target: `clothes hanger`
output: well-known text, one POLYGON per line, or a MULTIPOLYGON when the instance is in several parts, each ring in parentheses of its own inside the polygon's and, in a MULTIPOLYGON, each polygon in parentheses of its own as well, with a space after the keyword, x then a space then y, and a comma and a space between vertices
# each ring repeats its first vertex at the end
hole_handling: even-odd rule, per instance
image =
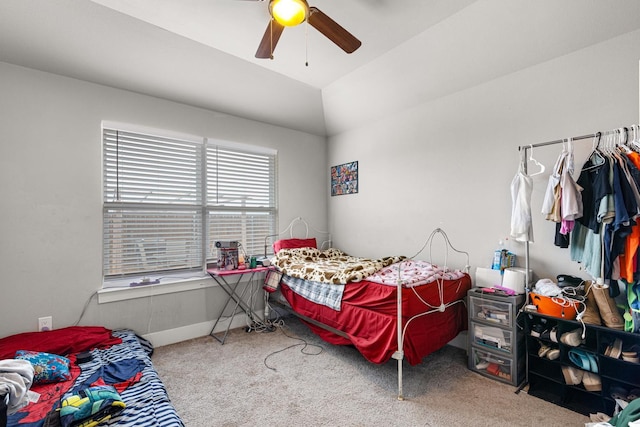
POLYGON ((619 127, 612 132, 607 134, 607 149, 606 153, 609 158, 614 161, 621 161, 620 154, 621 131, 619 127))
POLYGON ((606 160, 603 153, 600 149, 600 144, 602 135, 601 132, 597 132, 594 137, 592 152, 587 159, 586 164, 590 162, 591 166, 585 167, 581 170, 586 171, 596 169, 600 167, 605 164, 606 160))
POLYGON ((609 148, 610 142, 610 136, 611 135, 607 134, 602 137, 601 138, 599 146, 600 152, 602 155, 608 158, 609 156, 610 146, 609 148))
POLYGON ((534 164, 540 168, 541 169, 537 172, 528 175, 531 177, 534 176, 539 175, 545 172, 546 168, 545 166, 536 160, 533 156, 533 146, 534 145, 530 144, 530 152, 529 161, 533 162, 534 164))
POLYGON ((621 128, 619 128, 614 130, 614 132, 611 137, 612 141, 611 155, 616 159, 619 159, 619 155, 621 151, 622 139, 622 133, 621 128))
POLYGON ((629 140, 629 132, 628 134, 629 129, 626 127, 622 128, 620 128, 620 138, 619 151, 624 154, 628 154, 632 151, 629 146, 630 141, 629 140), (622 133, 624 130, 624 136, 622 133))
POLYGON ((565 163, 565 167, 567 171, 569 174, 573 174, 574 170, 574 150, 573 141, 571 137, 566 140, 567 144, 567 148, 566 149, 567 153, 565 163))
POLYGON ((633 149, 640 152, 640 138, 638 134, 640 130, 640 126, 638 125, 633 125, 632 128, 634 137, 630 144, 633 149))

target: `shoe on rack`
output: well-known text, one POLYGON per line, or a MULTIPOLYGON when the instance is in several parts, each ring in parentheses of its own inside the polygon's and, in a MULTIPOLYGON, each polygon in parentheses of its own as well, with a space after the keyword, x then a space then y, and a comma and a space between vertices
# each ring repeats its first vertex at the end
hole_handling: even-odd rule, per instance
POLYGON ((582 379, 582 383, 587 391, 602 391, 602 385, 600 377, 596 374, 591 372, 584 372, 582 379))
POLYGON ((590 287, 590 292, 595 298, 600 315, 605 326, 618 330, 624 330, 625 326, 625 322, 617 307, 614 299, 609 294, 609 288, 598 284, 592 284, 590 287))
POLYGON ((604 356, 609 357, 610 357, 613 346, 612 344, 607 346, 603 354, 604 356))
POLYGON ((544 340, 549 341, 551 340, 550 331, 549 329, 545 329, 545 330, 541 332, 540 337, 540 338, 544 340))
POLYGON ((637 352, 635 351, 622 351, 621 355, 623 360, 628 362, 635 363, 639 363, 640 359, 637 352))
POLYGON ((546 357, 550 360, 555 360, 559 358, 560 354, 560 349, 556 348, 552 349, 547 352, 546 357))
POLYGON ((597 361, 595 355, 589 352, 583 350, 579 348, 573 348, 568 352, 568 356, 572 363, 573 363, 578 367, 586 371, 589 371, 594 373, 598 373, 598 366, 597 361))
POLYGON ((627 396, 627 401, 631 402, 632 401, 640 397, 640 389, 636 388, 635 388, 631 390, 627 396))
POLYGON ((606 350, 605 351, 605 356, 607 356, 615 359, 619 359, 622 353, 622 341, 618 338, 616 338, 612 344, 608 346, 606 350))
POLYGON ((543 325, 539 324, 533 324, 531 328, 530 335, 536 337, 540 337, 544 329, 543 325))
POLYGON ((564 365, 562 367, 562 371, 566 385, 577 385, 581 383, 583 379, 585 373, 586 372, 572 366, 564 365))
POLYGON ((617 399, 628 401, 629 392, 625 389, 623 387, 617 386, 611 386, 609 392, 610 390, 610 395, 612 399, 616 400, 617 399))
POLYGON ((583 342, 582 335, 582 329, 575 329, 575 330, 562 334, 560 338, 560 342, 564 344, 569 346, 576 347, 580 346, 583 342))
POLYGON ((640 363, 640 345, 634 344, 629 347, 622 346, 621 355, 622 359, 628 362, 636 363, 640 363))
POLYGON ((540 347, 538 351, 538 356, 542 358, 543 357, 544 357, 548 354, 551 349, 549 346, 541 342, 540 343, 540 347))
POLYGON ((591 292, 592 282, 590 281, 585 281, 584 287, 585 299, 585 308, 581 317, 582 321, 586 324, 602 325, 602 321, 596 300, 594 295, 592 291, 591 292))

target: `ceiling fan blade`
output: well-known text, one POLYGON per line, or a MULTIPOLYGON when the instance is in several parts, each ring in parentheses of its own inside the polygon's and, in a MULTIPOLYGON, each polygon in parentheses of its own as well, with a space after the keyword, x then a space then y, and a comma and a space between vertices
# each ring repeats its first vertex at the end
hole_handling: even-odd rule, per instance
POLYGON ((309 15, 307 19, 309 24, 315 28, 347 53, 352 53, 361 46, 361 42, 354 36, 328 16, 315 7, 309 7, 309 15))
POLYGON ((256 52, 255 57, 258 58, 272 59, 274 50, 279 39, 285 27, 283 26, 273 19, 271 19, 267 27, 262 39, 256 52))

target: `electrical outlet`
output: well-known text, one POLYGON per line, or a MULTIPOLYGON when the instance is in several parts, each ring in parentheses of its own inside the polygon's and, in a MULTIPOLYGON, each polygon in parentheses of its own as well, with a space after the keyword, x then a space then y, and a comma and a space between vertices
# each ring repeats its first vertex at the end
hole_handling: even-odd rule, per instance
POLYGON ((42 317, 38 319, 38 330, 41 331, 49 331, 53 329, 52 316, 48 316, 46 317, 42 317))

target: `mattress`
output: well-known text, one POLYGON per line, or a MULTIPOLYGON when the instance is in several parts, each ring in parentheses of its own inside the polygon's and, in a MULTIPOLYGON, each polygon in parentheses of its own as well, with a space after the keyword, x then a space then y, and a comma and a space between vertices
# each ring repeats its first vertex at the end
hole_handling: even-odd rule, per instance
POLYGON ((184 425, 174 408, 163 384, 152 364, 151 357, 153 350, 151 343, 140 337, 130 330, 110 330, 97 327, 73 327, 46 332, 21 334, 0 340, 0 358, 8 359, 19 349, 54 353, 66 357, 69 361, 70 378, 58 382, 42 384, 33 384, 29 390, 39 395, 37 402, 30 402, 14 413, 8 416, 7 425, 37 427, 53 425, 59 425, 59 410, 62 400, 69 396, 78 395, 88 388, 104 385, 112 386, 116 390, 125 406, 110 418, 98 425, 139 426, 172 426, 179 427, 184 425))

